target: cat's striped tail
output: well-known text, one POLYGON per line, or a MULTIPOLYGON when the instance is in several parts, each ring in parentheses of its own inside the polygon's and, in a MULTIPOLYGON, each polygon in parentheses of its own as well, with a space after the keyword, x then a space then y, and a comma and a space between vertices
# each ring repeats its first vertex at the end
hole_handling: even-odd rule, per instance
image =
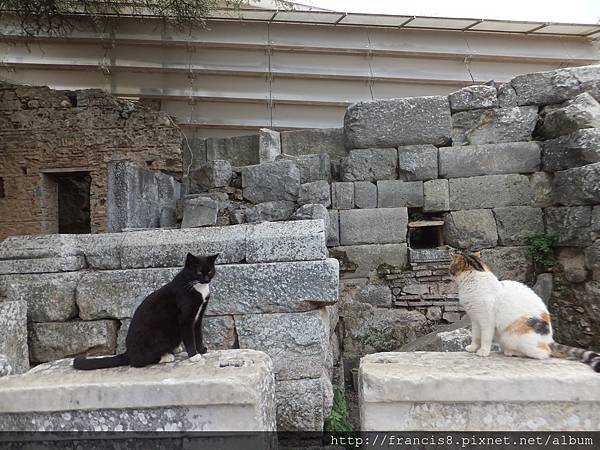
POLYGON ((588 365, 596 372, 600 372, 600 354, 595 352, 574 347, 568 346, 554 342, 549 345, 552 353, 552 357, 558 358, 578 360, 588 365))
POLYGON ((73 368, 80 370, 91 370, 115 367, 129 365, 129 358, 126 353, 118 354, 119 355, 96 358, 88 358, 79 356, 74 358, 73 363, 73 368))

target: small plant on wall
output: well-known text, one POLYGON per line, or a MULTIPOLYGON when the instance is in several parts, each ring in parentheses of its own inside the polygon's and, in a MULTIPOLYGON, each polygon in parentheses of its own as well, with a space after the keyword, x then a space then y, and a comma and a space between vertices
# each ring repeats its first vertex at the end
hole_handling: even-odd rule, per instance
POLYGON ((558 236, 551 234, 545 234, 541 233, 530 236, 527 238, 528 252, 536 266, 541 268, 543 271, 547 271, 553 268, 555 261, 553 248, 558 240, 558 236))
POLYGON ((333 404, 330 416, 325 420, 324 427, 324 431, 327 433, 343 433, 352 431, 352 426, 349 415, 348 408, 343 391, 339 385, 333 385, 333 394, 334 392, 333 404))

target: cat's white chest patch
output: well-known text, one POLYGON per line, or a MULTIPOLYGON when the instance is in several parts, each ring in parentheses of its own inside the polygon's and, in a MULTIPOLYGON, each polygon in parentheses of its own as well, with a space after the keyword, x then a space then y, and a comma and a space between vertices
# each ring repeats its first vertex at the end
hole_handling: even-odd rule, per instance
POLYGON ((195 290, 203 296, 203 302, 207 301, 208 298, 210 294, 210 290, 209 285, 208 283, 198 283, 193 286, 194 291, 195 290))

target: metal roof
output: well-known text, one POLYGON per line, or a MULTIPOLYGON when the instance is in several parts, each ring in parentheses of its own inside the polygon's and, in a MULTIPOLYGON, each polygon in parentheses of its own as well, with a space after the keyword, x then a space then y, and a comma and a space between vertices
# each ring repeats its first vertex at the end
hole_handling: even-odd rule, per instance
POLYGON ((334 12, 328 11, 284 10, 256 8, 244 8, 240 9, 222 9, 214 11, 208 18, 212 20, 233 20, 254 21, 278 23, 293 23, 349 26, 388 27, 406 29, 433 29, 478 32, 491 32, 542 35, 561 35, 587 37, 592 37, 600 32, 600 24, 591 24, 525 21, 516 21, 489 19, 437 17, 334 12))

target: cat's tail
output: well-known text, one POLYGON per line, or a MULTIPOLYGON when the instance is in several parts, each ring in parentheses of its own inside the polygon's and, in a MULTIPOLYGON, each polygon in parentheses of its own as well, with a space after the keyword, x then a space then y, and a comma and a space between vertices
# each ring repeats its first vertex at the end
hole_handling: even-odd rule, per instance
POLYGON ((98 358, 88 358, 79 356, 74 358, 73 363, 73 368, 80 370, 90 370, 108 368, 129 365, 129 358, 126 353, 122 353, 114 356, 110 356, 98 358))
POLYGON ((600 372, 600 354, 595 352, 574 347, 568 346, 554 342, 549 345, 552 353, 552 357, 558 358, 578 360, 588 365, 596 372, 600 372))

